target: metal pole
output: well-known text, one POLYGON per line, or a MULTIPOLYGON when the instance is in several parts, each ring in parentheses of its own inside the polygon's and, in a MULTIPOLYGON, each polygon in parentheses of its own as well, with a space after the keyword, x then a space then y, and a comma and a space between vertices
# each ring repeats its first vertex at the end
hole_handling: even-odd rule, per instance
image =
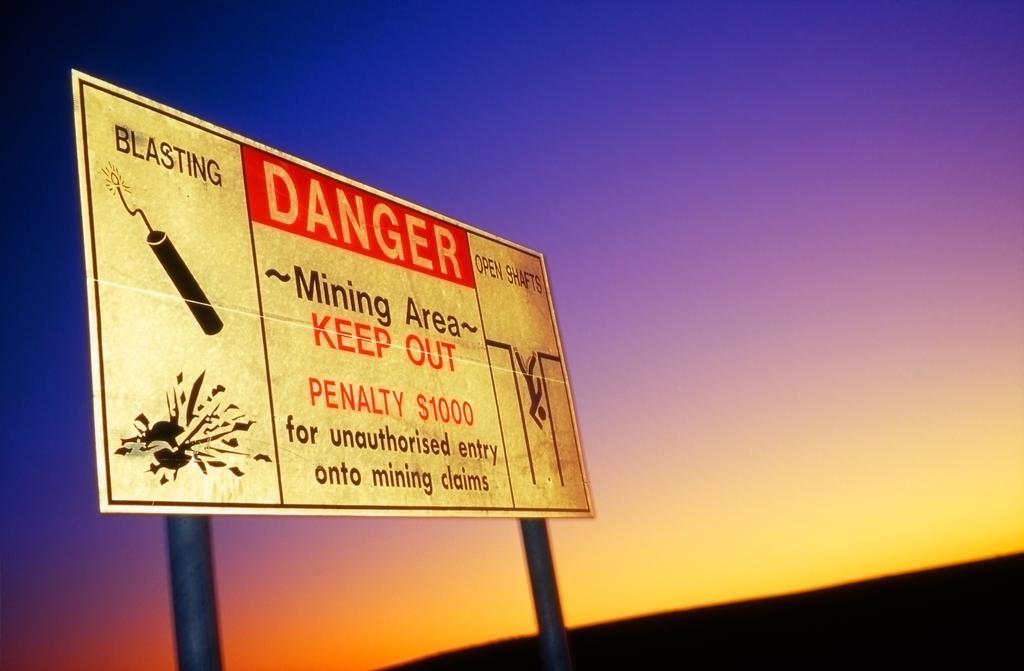
POLYGON ((178 666, 179 671, 221 671, 221 660, 218 631, 209 520, 207 516, 167 516, 166 522, 178 666))
POLYGON ((544 519, 520 519, 524 548, 528 565, 539 631, 539 640, 544 668, 548 671, 572 671, 572 663, 559 598, 546 522, 544 519))

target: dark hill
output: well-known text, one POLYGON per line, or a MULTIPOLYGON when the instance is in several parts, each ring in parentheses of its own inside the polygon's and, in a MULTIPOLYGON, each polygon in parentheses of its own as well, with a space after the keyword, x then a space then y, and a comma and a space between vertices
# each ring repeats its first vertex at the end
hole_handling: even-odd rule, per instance
MULTIPOLYGON (((576 669, 635 668, 954 668, 1024 668, 1024 554, 888 577, 796 594, 654 615, 578 628, 568 633, 576 669)), ((404 671, 542 669, 535 636, 504 641, 435 656, 395 668, 404 671)))

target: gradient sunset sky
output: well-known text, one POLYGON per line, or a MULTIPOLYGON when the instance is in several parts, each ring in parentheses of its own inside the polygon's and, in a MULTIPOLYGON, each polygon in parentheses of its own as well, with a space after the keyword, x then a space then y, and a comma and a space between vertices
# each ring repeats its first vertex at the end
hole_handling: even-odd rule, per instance
MULTIPOLYGON (((0 667, 12 670, 172 669, 174 661, 162 517, 98 515, 84 274, 69 69, 78 69, 537 250, 547 257, 597 516, 549 524, 566 618, 570 626, 770 594, 1024 551, 1024 5, 1018 2, 630 3, 608 6, 513 3, 288 3, 278 8, 183 9, 179 3, 16 10, 4 26, 4 423, 0 587, 0 667)), ((536 630, 517 522, 510 520, 219 518, 213 524, 224 660, 229 670, 365 669, 536 630)))

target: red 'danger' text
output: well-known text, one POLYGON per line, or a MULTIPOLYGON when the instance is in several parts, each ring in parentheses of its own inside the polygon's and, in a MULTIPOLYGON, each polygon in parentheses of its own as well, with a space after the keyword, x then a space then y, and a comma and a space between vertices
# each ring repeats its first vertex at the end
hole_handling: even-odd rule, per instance
POLYGON ((276 157, 243 145, 242 149, 247 196, 253 221, 468 287, 475 287, 466 232, 413 209, 276 157))

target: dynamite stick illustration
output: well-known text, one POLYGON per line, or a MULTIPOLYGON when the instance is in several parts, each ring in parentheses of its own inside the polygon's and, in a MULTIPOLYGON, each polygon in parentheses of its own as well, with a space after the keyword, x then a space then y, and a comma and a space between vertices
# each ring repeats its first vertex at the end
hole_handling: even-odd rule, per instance
POLYGON ((148 229, 147 242, 184 301, 206 335, 215 335, 223 329, 223 323, 193 274, 187 266, 165 231, 154 230, 142 208, 131 208, 125 199, 125 192, 131 193, 131 189, 117 170, 110 164, 103 171, 107 188, 119 197, 126 212, 132 217, 139 215, 148 229))

